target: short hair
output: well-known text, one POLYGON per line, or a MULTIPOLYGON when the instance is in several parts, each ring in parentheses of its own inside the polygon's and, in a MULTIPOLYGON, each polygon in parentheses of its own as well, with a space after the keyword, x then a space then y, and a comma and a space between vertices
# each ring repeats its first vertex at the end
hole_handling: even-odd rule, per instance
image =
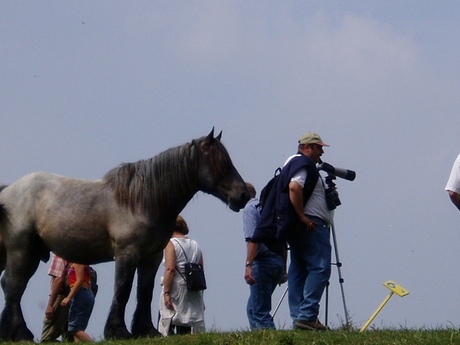
POLYGON ((189 229, 187 224, 183 217, 179 215, 178 215, 176 219, 176 223, 175 226, 174 231, 178 232, 184 235, 186 235, 189 233, 189 229))
POLYGON ((251 198, 255 198, 256 196, 256 191, 254 187, 251 183, 246 183, 246 185, 247 187, 251 198))

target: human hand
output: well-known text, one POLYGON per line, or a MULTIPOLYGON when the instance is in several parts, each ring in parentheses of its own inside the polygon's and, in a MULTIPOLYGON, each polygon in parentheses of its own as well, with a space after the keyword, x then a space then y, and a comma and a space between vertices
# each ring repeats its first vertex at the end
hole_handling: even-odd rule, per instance
POLYGON ((301 218, 301 220, 306 226, 306 230, 309 231, 315 231, 317 223, 309 218, 310 217, 305 216, 301 218))
POLYGON ((54 310, 53 306, 48 306, 45 312, 45 318, 48 320, 53 320, 54 318, 54 310))
POLYGON ((288 280, 288 276, 286 272, 285 272, 281 278, 278 284, 281 285, 287 282, 288 280))
POLYGON ((165 306, 170 310, 174 310, 174 305, 173 307, 172 300, 170 294, 171 293, 166 292, 165 294, 164 292, 164 296, 165 306))
POLYGON ((65 306, 64 307, 68 305, 69 304, 71 299, 68 297, 67 297, 63 299, 61 303, 61 306, 65 306))
POLYGON ((252 276, 252 266, 248 265, 247 267, 246 265, 246 269, 244 278, 247 284, 251 285, 255 285, 257 283, 256 279, 252 276))

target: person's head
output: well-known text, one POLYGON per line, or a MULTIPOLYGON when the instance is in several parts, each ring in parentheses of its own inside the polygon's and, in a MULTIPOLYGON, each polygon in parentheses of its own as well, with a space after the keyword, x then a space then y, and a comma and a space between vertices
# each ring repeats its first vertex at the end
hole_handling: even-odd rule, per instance
POLYGON ((254 187, 251 183, 246 183, 247 188, 248 187, 250 198, 252 199, 256 197, 256 191, 254 187))
POLYGON ((325 144, 317 133, 309 132, 300 137, 298 144, 298 150, 304 154, 308 156, 318 163, 322 154, 324 153, 323 148, 324 146, 328 147, 329 145, 325 144))
POLYGON ((189 233, 189 229, 187 224, 182 216, 178 215, 177 217, 175 226, 174 231, 177 232, 182 233, 180 234, 186 235, 189 233))

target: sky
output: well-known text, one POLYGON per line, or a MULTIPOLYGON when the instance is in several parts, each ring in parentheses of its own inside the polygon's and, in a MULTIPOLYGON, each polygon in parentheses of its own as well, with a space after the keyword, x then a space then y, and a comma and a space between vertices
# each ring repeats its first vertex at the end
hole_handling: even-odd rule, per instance
MULTIPOLYGON (((119 164, 149 158, 165 150, 208 134, 212 128, 223 132, 222 140, 241 175, 259 191, 288 156, 296 152, 299 137, 309 131, 317 132, 328 145, 322 159, 335 166, 357 171, 356 181, 336 180, 342 204, 336 211, 334 224, 346 302, 352 326, 361 328, 390 292, 382 283, 393 280, 411 293, 404 297, 394 296, 371 324, 371 328, 458 328, 460 324, 459 213, 444 190, 454 159, 459 154, 460 64, 460 3, 456 1, 388 1, 364 0, 336 1, 110 1, 0 1, 0 184, 10 184, 30 172, 43 171, 87 179, 98 179, 119 164)), ((218 331, 241 331, 249 329, 245 308, 249 290, 243 278, 246 253, 241 212, 235 213, 215 197, 199 192, 182 212, 204 255, 208 288, 205 293, 207 330, 218 331)), ((26 289, 22 304, 29 329, 39 338, 49 291, 48 264, 42 263, 26 289)), ((97 264, 100 290, 87 331, 96 339, 101 339, 113 292, 114 263, 97 264)), ((328 309, 322 301, 320 320, 328 313, 329 327, 340 328, 345 319, 337 268, 332 269, 328 309)), ((274 320, 280 330, 292 327, 283 285, 274 291, 273 305, 281 304, 274 320)), ((157 320, 160 268, 154 293, 153 318, 157 320)), ((133 292, 125 318, 130 325, 135 297, 133 292)))

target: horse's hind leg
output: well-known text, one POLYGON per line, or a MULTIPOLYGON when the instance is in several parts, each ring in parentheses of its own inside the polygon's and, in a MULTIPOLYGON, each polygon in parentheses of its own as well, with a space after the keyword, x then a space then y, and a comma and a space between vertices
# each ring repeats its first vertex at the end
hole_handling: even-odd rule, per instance
POLYGON ((9 252, 5 270, 1 279, 1 283, 5 297, 5 305, 0 320, 0 339, 7 341, 33 341, 33 335, 26 325, 20 304, 25 289, 30 278, 36 270, 40 261, 40 257, 37 252, 32 254, 23 248, 19 250, 9 252))
POLYGON ((161 263, 163 253, 161 252, 147 260, 142 261, 139 266, 137 271, 138 275, 137 296, 137 304, 135 312, 133 316, 132 325, 132 334, 136 337, 150 337, 159 336, 160 334, 154 326, 153 327, 151 312, 151 305, 155 278, 159 264, 161 263))
POLYGON ((113 300, 104 330, 104 335, 105 339, 127 339, 131 338, 131 334, 127 329, 126 324, 124 319, 126 306, 131 292, 136 266, 137 258, 133 258, 133 252, 137 254, 137 250, 131 250, 131 254, 117 253, 115 261, 115 284, 113 300))

